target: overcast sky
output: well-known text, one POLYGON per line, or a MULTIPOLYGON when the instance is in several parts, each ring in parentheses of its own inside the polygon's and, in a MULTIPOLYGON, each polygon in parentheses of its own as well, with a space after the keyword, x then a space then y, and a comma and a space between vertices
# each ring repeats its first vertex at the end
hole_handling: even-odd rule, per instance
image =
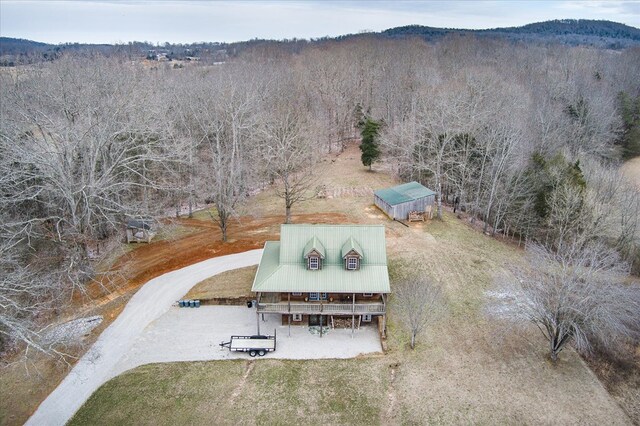
POLYGON ((640 28, 640 1, 516 1, 273 1, 119 0, 36 1, 26 0, 0 0, 0 35, 52 43, 71 42, 104 43, 139 41, 185 43, 203 41, 231 42, 259 38, 277 39, 334 36, 368 30, 378 31, 398 26, 414 24, 438 27, 463 28, 490 28, 522 25, 546 20, 570 18, 611 20, 640 28))

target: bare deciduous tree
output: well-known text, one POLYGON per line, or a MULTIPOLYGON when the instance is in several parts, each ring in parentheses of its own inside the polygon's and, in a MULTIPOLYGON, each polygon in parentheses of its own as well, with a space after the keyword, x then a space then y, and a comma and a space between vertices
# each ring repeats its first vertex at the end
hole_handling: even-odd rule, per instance
POLYGON ((446 309, 446 305, 442 291, 439 285, 436 284, 423 273, 409 277, 405 277, 400 280, 394 288, 393 299, 393 309, 401 323, 407 328, 411 336, 410 345, 413 350, 415 347, 416 339, 424 330, 430 324, 432 324, 442 316, 446 309))
POLYGON ((212 76, 197 69, 191 81, 192 88, 186 93, 190 100, 183 105, 188 111, 183 113, 181 125, 185 138, 198 138, 192 145, 202 147, 200 151, 201 177, 202 185, 200 189, 215 206, 215 213, 211 213, 211 217, 220 227, 222 234, 222 240, 226 242, 229 222, 236 215, 239 206, 251 187, 253 172, 251 164, 256 148, 252 138, 257 136, 257 127, 256 115, 258 108, 257 103, 262 90, 257 84, 253 84, 251 77, 256 75, 237 67, 236 71, 212 76))
POLYGON ((596 341, 603 346, 614 345, 622 339, 637 337, 640 329, 640 287, 623 283, 628 274, 628 266, 620 260, 616 251, 597 243, 585 246, 581 244, 565 245, 562 252, 555 253, 541 245, 530 242, 526 247, 527 261, 525 265, 512 265, 509 269, 510 274, 497 277, 498 290, 489 292, 490 300, 489 313, 514 321, 518 324, 534 323, 548 342, 550 358, 555 362, 561 352, 571 341, 579 351, 588 352, 596 341))
POLYGON ((157 188, 153 180, 168 160, 153 116, 154 110, 147 84, 139 69, 130 64, 126 76, 117 64, 98 58, 88 61, 77 58, 64 58, 11 80, 3 76, 0 106, 0 208, 0 240, 2 287, 0 291, 2 324, 2 332, 32 347, 36 346, 35 317, 45 318, 55 306, 68 301, 76 290, 84 292, 86 284, 95 278, 96 244, 118 233, 126 214, 143 214, 148 200, 148 188, 157 188))
POLYGON ((291 209, 294 204, 308 199, 316 195, 311 191, 313 184, 313 167, 317 155, 317 151, 305 132, 303 112, 290 105, 282 106, 272 109, 269 117, 265 119, 262 131, 264 142, 264 153, 268 175, 276 181, 276 195, 285 201, 286 223, 291 223, 291 209))

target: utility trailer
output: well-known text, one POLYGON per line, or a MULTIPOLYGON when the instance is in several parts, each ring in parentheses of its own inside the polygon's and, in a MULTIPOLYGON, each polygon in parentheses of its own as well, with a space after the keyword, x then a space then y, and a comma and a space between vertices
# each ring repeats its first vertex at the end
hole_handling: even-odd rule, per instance
POLYGON ((263 356, 268 352, 272 352, 276 350, 276 329, 273 336, 265 335, 241 336, 231 336, 230 341, 220 343, 220 347, 227 347, 230 351, 241 352, 249 352, 250 357, 263 356))

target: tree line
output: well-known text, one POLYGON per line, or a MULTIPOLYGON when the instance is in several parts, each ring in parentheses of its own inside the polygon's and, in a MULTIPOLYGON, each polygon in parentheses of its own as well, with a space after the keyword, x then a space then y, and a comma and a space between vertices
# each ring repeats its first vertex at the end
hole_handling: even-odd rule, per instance
MULTIPOLYGON (((288 221, 295 204, 312 195, 314 162, 325 153, 339 151, 358 138, 361 124, 367 122, 379 133, 381 156, 401 178, 418 180, 436 191, 439 217, 445 204, 457 197, 464 212, 482 223, 486 231, 541 242, 555 250, 582 241, 598 240, 614 248, 626 262, 638 264, 638 190, 625 183, 616 168, 622 157, 634 155, 637 144, 637 107, 640 91, 634 70, 640 69, 640 51, 631 49, 620 52, 555 45, 541 46, 453 36, 431 44, 418 39, 388 40, 364 37, 338 42, 329 41, 294 52, 277 44, 254 45, 221 65, 196 64, 180 69, 161 67, 150 69, 123 56, 64 55, 56 61, 0 72, 0 335, 3 350, 21 341, 47 353, 50 349, 39 344, 37 329, 54 309, 98 279, 96 260, 117 238, 127 217, 163 216, 206 201, 213 205, 212 214, 226 240, 227 226, 252 194, 268 185, 275 185, 288 221)), ((368 147, 363 156, 375 159, 368 147)))

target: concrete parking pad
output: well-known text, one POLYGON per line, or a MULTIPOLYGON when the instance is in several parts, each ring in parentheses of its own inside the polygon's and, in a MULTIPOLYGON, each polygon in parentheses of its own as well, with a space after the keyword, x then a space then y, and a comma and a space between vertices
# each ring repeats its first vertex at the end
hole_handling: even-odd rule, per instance
MULTIPOLYGON (((203 306, 199 308, 172 308, 146 328, 129 351, 116 366, 112 372, 114 376, 143 364, 162 362, 211 360, 249 358, 247 353, 232 352, 218 345, 223 341, 228 341, 231 335, 252 335, 257 333, 256 310, 241 306, 203 306)), ((350 358, 361 354, 381 352, 381 346, 376 326, 372 323, 355 330, 352 337, 351 329, 332 329, 322 337, 312 334, 307 326, 297 325, 289 327, 281 326, 280 315, 265 315, 265 321, 260 321, 261 334, 273 334, 275 329, 277 336, 276 352, 268 353, 264 358, 295 359, 350 358)))

